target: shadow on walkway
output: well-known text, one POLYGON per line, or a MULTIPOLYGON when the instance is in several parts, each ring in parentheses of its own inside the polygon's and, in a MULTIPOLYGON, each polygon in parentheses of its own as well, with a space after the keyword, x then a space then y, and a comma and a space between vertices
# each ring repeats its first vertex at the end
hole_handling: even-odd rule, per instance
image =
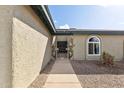
POLYGON ((49 62, 45 68, 41 71, 39 76, 35 79, 29 87, 30 88, 42 88, 46 81, 48 77, 48 75, 51 70, 53 65, 54 65, 55 61, 53 60, 49 62))
POLYGON ((44 86, 42 87, 49 88, 80 88, 81 86, 80 82, 79 82, 77 77, 70 63, 69 59, 65 58, 61 59, 62 58, 58 59, 55 61, 55 63, 52 68, 46 81, 44 86))
POLYGON ((98 61, 71 61, 67 59, 63 58, 58 58, 55 62, 53 61, 49 63, 46 67, 36 79, 29 87, 38 88, 44 87, 48 88, 52 87, 56 88, 57 87, 63 88, 64 87, 71 88, 82 87, 89 88, 93 88, 104 87, 102 88, 108 87, 106 88, 115 87, 124 87, 124 65, 123 61, 121 62, 116 62, 114 66, 112 67, 104 66, 98 61))

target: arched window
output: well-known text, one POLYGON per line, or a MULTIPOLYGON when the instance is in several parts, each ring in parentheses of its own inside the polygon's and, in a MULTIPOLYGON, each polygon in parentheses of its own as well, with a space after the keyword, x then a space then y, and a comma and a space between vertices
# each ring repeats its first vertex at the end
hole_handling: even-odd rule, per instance
POLYGON ((89 40, 87 41, 88 43, 87 50, 88 48, 88 55, 100 55, 100 39, 98 37, 94 36, 91 37, 87 39, 89 40))

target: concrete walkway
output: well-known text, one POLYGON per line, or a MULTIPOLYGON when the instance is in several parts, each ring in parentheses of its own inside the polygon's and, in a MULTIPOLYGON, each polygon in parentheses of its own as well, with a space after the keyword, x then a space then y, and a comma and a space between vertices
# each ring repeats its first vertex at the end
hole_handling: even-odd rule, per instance
POLYGON ((49 74, 44 86, 42 87, 47 88, 81 88, 81 86, 80 82, 79 82, 77 77, 68 59, 60 58, 59 59, 58 58, 53 66, 51 72, 50 70, 50 74, 49 74))

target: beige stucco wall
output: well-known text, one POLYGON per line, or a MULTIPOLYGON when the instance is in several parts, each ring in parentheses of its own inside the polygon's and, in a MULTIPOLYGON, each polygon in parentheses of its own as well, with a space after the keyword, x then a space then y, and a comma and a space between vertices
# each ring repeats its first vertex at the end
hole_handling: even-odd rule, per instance
POLYGON ((35 78, 39 73, 41 69, 43 69, 50 60, 51 58, 51 39, 52 37, 48 31, 48 29, 30 7, 31 6, 0 6, 0 24, 1 22, 0 29, 0 73, 0 87, 28 87, 28 86, 35 78), (15 19, 19 20, 18 22, 12 19, 15 19), (18 24, 15 23, 20 23, 18 24))
POLYGON ((79 36, 75 35, 73 37, 73 43, 74 45, 73 52, 74 50, 73 55, 74 53, 73 58, 75 60, 85 60, 86 58, 85 52, 87 51, 85 50, 86 42, 85 44, 86 39, 86 35, 82 36, 83 35, 77 35, 79 36))
POLYGON ((58 36, 57 37, 57 41, 67 41, 68 40, 68 36, 66 35, 60 35, 58 36))
POLYGON ((51 43, 52 37, 47 28, 44 24, 35 13, 31 8, 30 6, 15 6, 14 15, 16 18, 22 21, 26 24, 28 25, 42 34, 47 37, 48 37, 47 48, 46 52, 45 50, 45 54, 46 56, 44 58, 44 60, 42 64, 42 70, 44 68, 51 58, 51 43))
MULTIPOLYGON (((114 59, 117 60, 122 60, 123 58, 124 49, 123 51, 124 44, 123 46, 124 38, 124 36, 122 35, 73 35, 73 37, 72 35, 73 39, 74 49, 73 47, 74 52, 73 59, 76 60, 100 60, 100 56, 89 56, 87 53, 87 39, 92 36, 97 36, 100 40, 101 41, 100 48, 101 46, 100 50, 101 54, 104 50, 105 51, 109 53, 116 58, 114 59)), ((66 40, 65 37, 65 36, 57 36, 58 38, 58 40, 66 40)), ((66 36, 68 39, 69 37, 66 36)))
POLYGON ((35 78, 39 73, 41 69, 42 64, 45 54, 46 47, 48 39, 47 37, 38 32, 32 28, 25 24, 21 21, 15 18, 13 18, 13 33, 12 48, 13 56, 12 54, 13 70, 13 83, 12 81, 13 87, 27 87, 35 78))
POLYGON ((74 43, 73 52, 73 58, 71 59, 78 60, 87 60, 85 59, 90 60, 95 60, 99 58, 100 57, 95 58, 97 57, 87 56, 86 52, 87 53, 86 49, 87 43, 86 45, 86 41, 88 37, 88 35, 75 35, 71 36, 65 35, 66 36, 62 35, 59 35, 61 36, 57 36, 57 41, 66 41, 67 40, 68 41, 70 37, 73 38, 73 45, 74 43))
POLYGON ((12 38, 11 34, 12 36, 11 32, 12 26, 12 19, 11 21, 13 14, 13 6, 6 6, 2 5, 1 7, 0 5, 0 87, 11 87, 11 78, 12 80, 11 76, 12 72, 11 67, 12 58, 11 55, 12 57, 11 53, 12 41, 11 36, 12 38))
POLYGON ((124 50, 124 44, 123 46, 124 36, 123 35, 117 36, 119 35, 115 36, 103 35, 102 37, 101 35, 102 45, 102 51, 107 51, 108 52, 115 57, 115 60, 122 60, 124 55, 123 56, 124 50))
POLYGON ((50 60, 51 58, 51 36, 46 27, 42 22, 36 15, 32 9, 28 6, 15 6, 14 11, 13 26, 13 30, 12 37, 13 35, 12 44, 12 64, 13 76, 12 87, 28 87, 32 82, 38 75, 40 73, 41 69, 43 69, 50 60))
MULTIPOLYGON (((105 51, 111 54, 111 55, 115 57, 115 60, 122 60, 123 58, 123 50, 124 52, 123 47, 124 36, 122 35, 94 35, 100 38, 99 39, 101 40, 101 46, 100 44, 101 48, 101 54, 104 50, 105 51)), ((87 53, 87 47, 86 49, 87 45, 87 39, 91 36, 95 36, 93 35, 75 35, 73 36, 74 42, 74 46, 75 44, 74 51, 74 59, 77 60, 86 60, 84 59, 89 60, 99 60, 100 58, 100 56, 88 56, 87 53)))

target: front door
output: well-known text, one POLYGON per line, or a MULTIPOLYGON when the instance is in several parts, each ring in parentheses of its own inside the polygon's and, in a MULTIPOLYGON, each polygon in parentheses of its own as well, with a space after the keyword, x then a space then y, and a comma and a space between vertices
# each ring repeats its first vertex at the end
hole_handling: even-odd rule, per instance
POLYGON ((67 47, 67 41, 58 41, 57 44, 58 52, 61 53, 67 53, 67 49, 66 51, 67 47))
POLYGON ((62 58, 67 58, 67 41, 58 41, 57 44, 58 52, 57 53, 57 57, 62 58))

